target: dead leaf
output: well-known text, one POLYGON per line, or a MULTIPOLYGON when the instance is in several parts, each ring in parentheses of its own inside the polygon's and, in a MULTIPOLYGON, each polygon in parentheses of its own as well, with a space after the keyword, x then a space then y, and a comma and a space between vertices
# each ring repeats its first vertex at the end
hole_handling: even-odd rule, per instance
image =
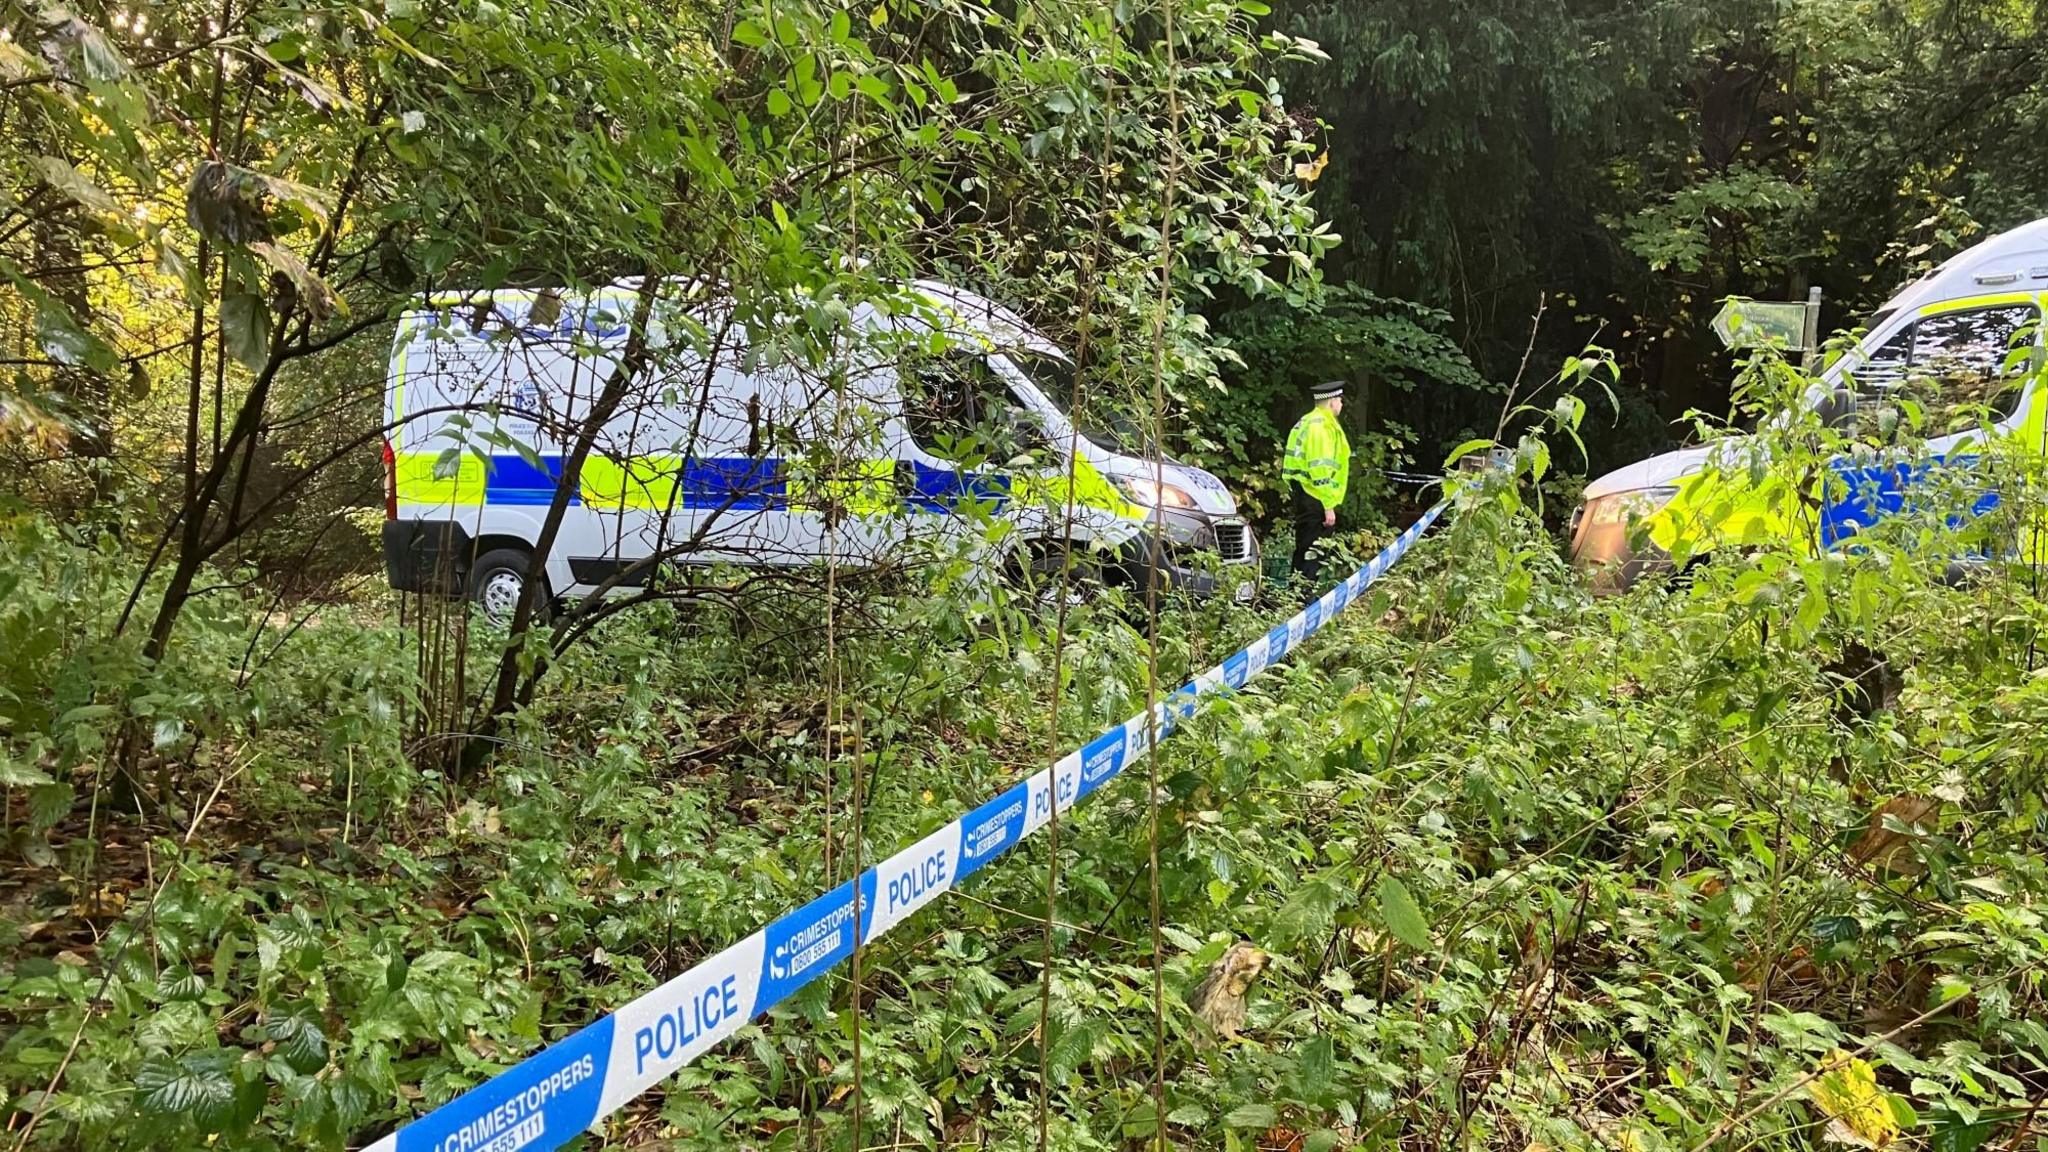
POLYGON ((74 903, 72 914, 82 919, 118 917, 126 907, 127 894, 109 886, 103 886, 95 894, 82 897, 74 903))
POLYGON ((1906 876, 1919 875, 1925 867, 1910 849, 1914 833, 1894 829, 1931 824, 1940 807, 1940 801, 1928 797, 1906 795, 1891 798, 1873 812, 1862 835, 1850 849, 1850 859, 1874 870, 1883 870, 1906 876))

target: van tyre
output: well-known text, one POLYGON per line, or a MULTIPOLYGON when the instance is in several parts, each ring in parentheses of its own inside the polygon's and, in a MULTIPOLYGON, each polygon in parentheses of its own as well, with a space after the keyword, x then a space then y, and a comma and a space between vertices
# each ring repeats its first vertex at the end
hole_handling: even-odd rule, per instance
POLYGON ((1013 579, 1042 606, 1049 609, 1058 607, 1062 589, 1062 564, 1066 565, 1064 588, 1069 605, 1089 603, 1099 599, 1107 584, 1106 574, 1096 557, 1085 544, 1074 542, 1070 547, 1058 541, 1036 541, 1022 549, 1014 563, 1013 579))
MULTIPOLYGON (((522 549, 499 548, 483 553, 470 566, 467 593, 489 623, 497 628, 508 628, 511 624, 527 582, 532 576, 530 555, 522 549)), ((550 603, 544 583, 534 617, 536 623, 546 620, 550 603)))

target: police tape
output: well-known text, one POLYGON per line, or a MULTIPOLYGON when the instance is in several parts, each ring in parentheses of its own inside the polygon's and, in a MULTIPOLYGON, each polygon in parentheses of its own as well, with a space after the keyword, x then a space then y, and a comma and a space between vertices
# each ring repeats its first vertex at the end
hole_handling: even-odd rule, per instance
POLYGON ((369 1146, 368 1152, 537 1152, 558 1148, 799 990, 873 940, 1045 825, 1056 807, 1064 812, 1118 775, 1193 713, 1203 696, 1241 687, 1326 623, 1396 563, 1442 513, 1440 502, 1359 570, 1260 638, 1125 722, 958 819, 664 984, 369 1146))

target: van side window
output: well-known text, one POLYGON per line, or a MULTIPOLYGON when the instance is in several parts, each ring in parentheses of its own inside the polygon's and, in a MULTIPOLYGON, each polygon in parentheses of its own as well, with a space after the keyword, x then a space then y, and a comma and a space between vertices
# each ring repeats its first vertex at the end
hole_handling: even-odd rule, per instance
POLYGON ((1010 454, 1014 414, 1021 409, 1005 383, 979 353, 955 352, 943 356, 917 359, 903 365, 904 409, 908 429, 919 446, 942 457, 972 453, 1006 460, 1010 454))
POLYGON ((1884 344, 1870 352, 1866 361, 1852 372, 1857 392, 1866 396, 1896 386, 1904 376, 1911 356, 1916 325, 1909 323, 1887 338, 1884 344))
POLYGON ((2017 334, 2036 319, 2035 308, 2029 303, 2015 303, 1944 314, 1924 319, 1916 326, 1912 358, 1912 370, 1946 381, 1954 381, 1966 387, 1976 387, 1979 380, 1998 380, 2007 375, 2004 366, 2017 334))
POLYGON ((1918 435, 1937 436, 1966 429, 1986 418, 2000 420, 2013 415, 2023 392, 2024 372, 2005 370, 2016 337, 2039 317, 2033 305, 2022 301, 1927 316, 1897 333, 1871 357, 1872 363, 1856 375, 1864 423, 1880 425, 1888 431, 1916 418, 1918 435))

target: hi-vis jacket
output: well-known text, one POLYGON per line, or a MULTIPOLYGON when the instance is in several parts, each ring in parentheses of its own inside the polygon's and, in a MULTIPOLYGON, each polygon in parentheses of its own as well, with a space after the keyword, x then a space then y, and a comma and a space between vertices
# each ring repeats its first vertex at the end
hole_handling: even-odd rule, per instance
POLYGON ((1318 405, 1301 419, 1290 432, 1285 449, 1283 477, 1298 483, 1327 509, 1335 510, 1344 500, 1350 468, 1350 450, 1347 438, 1336 416, 1318 405))

